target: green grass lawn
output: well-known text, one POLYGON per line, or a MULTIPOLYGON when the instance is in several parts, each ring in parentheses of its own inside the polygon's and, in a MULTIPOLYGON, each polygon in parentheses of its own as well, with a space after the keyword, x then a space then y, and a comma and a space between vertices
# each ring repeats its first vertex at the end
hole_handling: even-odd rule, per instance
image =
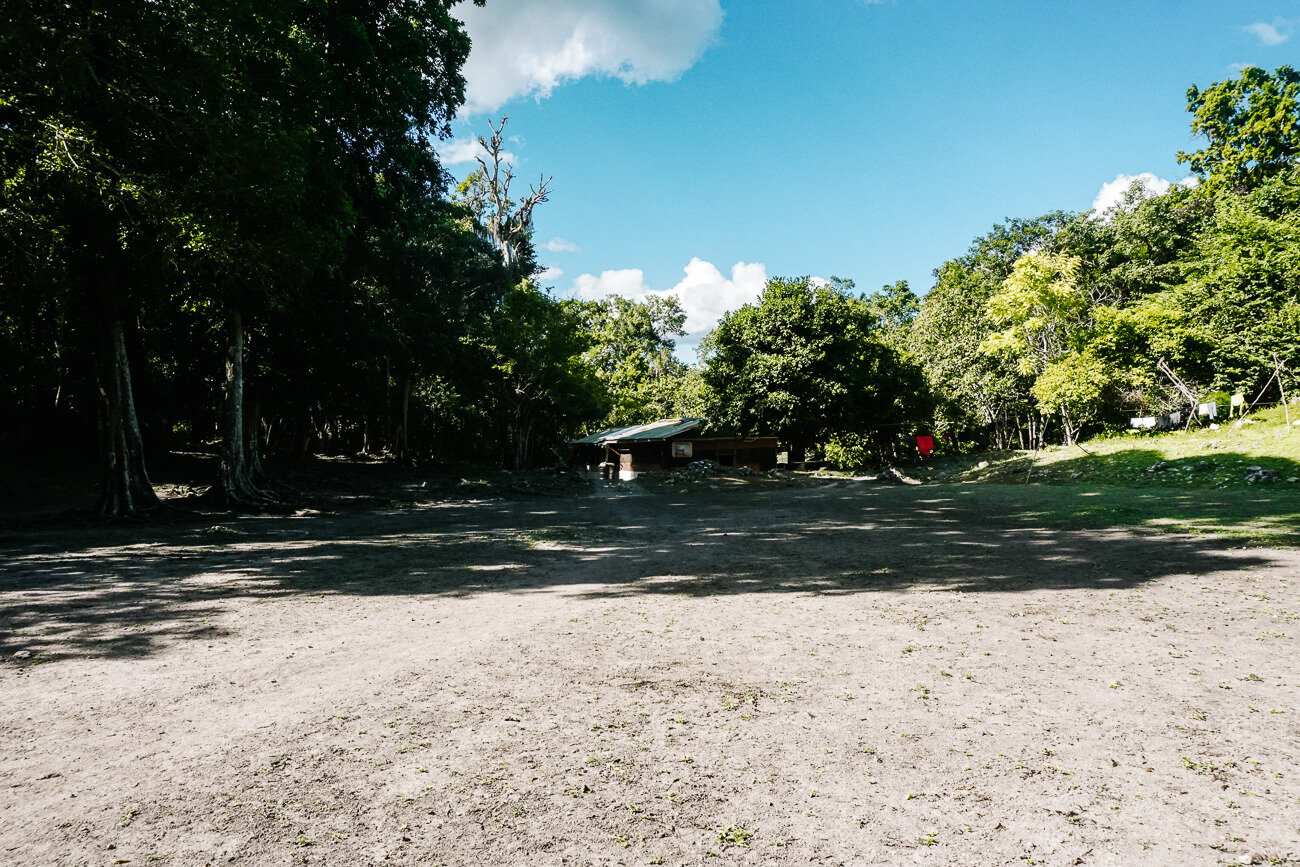
POLYGON ((1159 433, 1120 433, 1093 439, 1078 446, 1051 446, 1040 452, 1000 452, 939 458, 908 470, 926 482, 980 486, 970 495, 988 503, 986 507, 1031 523, 1059 527, 1144 527, 1164 531, 1225 533, 1254 543, 1300 545, 1300 424, 1300 407, 1291 407, 1290 420, 1281 406, 1250 415, 1243 424, 1221 423, 1216 430, 1205 427, 1159 433), (1278 480, 1270 484, 1246 482, 1254 467, 1278 471, 1278 480))

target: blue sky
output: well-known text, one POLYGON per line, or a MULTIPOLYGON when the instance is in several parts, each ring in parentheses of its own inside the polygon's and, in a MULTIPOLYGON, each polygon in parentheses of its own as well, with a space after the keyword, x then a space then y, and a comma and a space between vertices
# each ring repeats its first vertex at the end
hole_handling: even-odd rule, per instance
POLYGON ((919 293, 931 287, 931 272, 1005 217, 1032 217, 1054 209, 1085 210, 1121 175, 1176 181, 1187 176, 1175 153, 1195 149, 1185 108, 1186 88, 1231 78, 1243 66, 1300 65, 1300 0, 1079 0, 883 0, 488 0, 486 8, 458 7, 476 44, 467 67, 469 102, 440 150, 454 175, 467 174, 476 135, 489 133, 487 120, 509 114, 506 134, 520 185, 553 176, 551 198, 534 212, 545 284, 564 297, 676 292, 691 315, 685 356, 721 312, 752 299, 768 276, 849 277, 864 291, 904 278, 919 293))

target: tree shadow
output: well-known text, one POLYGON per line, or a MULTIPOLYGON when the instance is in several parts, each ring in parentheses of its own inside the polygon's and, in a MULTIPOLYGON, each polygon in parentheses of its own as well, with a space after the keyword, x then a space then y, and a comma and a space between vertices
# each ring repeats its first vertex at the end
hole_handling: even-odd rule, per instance
POLYGON ((594 599, 652 594, 697 596, 760 593, 864 594, 925 588, 980 593, 1131 588, 1166 576, 1198 576, 1294 561, 1289 551, 1241 550, 1239 540, 1223 536, 1134 533, 1127 513, 1096 512, 1094 506, 1144 509, 1148 525, 1170 515, 1224 528, 1252 501, 1261 517, 1296 526, 1300 504, 1294 497, 1279 516, 1282 497, 1266 502, 1219 497, 1054 486, 972 485, 905 487, 845 483, 821 489, 447 504, 405 510, 316 517, 230 516, 211 526, 106 527, 74 533, 35 533, 0 553, 0 656, 29 649, 33 662, 73 657, 144 657, 183 641, 211 641, 233 635, 226 616, 249 601, 304 597, 405 595, 448 598, 556 589, 594 599))

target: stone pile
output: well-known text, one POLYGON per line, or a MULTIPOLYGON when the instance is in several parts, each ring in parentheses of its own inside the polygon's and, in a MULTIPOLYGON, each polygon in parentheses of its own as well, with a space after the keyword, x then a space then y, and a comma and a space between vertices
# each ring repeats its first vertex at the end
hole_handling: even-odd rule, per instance
POLYGON ((1277 481, 1280 476, 1279 471, 1272 469, 1267 469, 1257 466, 1251 466, 1246 468, 1248 472, 1245 480, 1247 484, 1270 483, 1277 481))
POLYGON ((672 483, 697 482, 720 476, 763 477, 777 479, 787 478, 775 469, 765 472, 758 471, 747 467, 735 467, 723 466, 712 460, 698 460, 663 474, 664 481, 672 483))

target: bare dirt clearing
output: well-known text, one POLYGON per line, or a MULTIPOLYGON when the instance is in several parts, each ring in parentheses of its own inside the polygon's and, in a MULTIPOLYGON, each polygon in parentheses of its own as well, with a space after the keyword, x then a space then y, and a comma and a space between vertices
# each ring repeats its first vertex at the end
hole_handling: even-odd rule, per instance
POLYGON ((1293 647, 1300 609, 1300 557, 1295 550, 1251 548, 1211 536, 1163 536, 1119 530, 1051 530, 1003 517, 971 488, 862 485, 776 491, 652 493, 621 487, 603 496, 438 504, 332 516, 228 518, 202 526, 33 531, 7 538, 0 559, 0 862, 38 864, 360 864, 373 862, 471 864, 1208 864, 1300 860, 1300 663, 1293 647))

